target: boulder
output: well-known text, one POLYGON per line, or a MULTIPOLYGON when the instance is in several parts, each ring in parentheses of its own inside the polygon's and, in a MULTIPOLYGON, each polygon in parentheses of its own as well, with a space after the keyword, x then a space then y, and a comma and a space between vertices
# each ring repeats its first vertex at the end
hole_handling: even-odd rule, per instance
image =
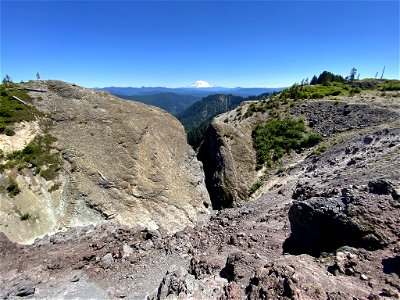
POLYGON ((150 230, 162 229, 172 233, 195 225, 199 213, 208 213, 212 207, 205 185, 202 165, 196 158, 195 153, 186 141, 186 135, 183 127, 176 118, 161 109, 136 102, 120 99, 105 92, 97 91, 58 81, 29 82, 29 87, 47 91, 45 92, 30 92, 35 107, 44 113, 40 122, 42 128, 34 134, 39 134, 45 130, 57 140, 52 145, 52 153, 58 154, 61 160, 61 167, 55 179, 47 181, 37 174, 33 174, 29 168, 18 173, 16 180, 21 191, 13 200, 5 193, 0 193, 0 200, 6 204, 1 207, 0 216, 4 221, 0 225, 0 232, 4 232, 11 240, 21 242, 33 242, 35 238, 55 232, 66 227, 96 224, 110 220, 124 225, 146 227, 150 230), (30 219, 21 222, 18 212, 29 212, 30 219))

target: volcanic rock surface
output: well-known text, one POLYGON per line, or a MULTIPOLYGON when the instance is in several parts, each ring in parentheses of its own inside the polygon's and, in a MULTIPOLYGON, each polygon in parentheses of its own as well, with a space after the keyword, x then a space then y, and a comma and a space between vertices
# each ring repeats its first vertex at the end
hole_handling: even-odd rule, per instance
POLYGON ((256 153, 252 145, 252 130, 256 124, 269 119, 271 114, 279 111, 283 115, 297 118, 302 117, 313 131, 321 134, 325 137, 330 137, 341 133, 392 122, 399 118, 398 112, 399 108, 396 101, 377 98, 374 94, 358 98, 340 98, 341 101, 318 100, 300 101, 293 106, 284 105, 279 109, 266 110, 262 113, 256 113, 246 116, 246 112, 250 110, 252 105, 261 103, 256 101, 243 103, 236 109, 222 114, 215 118, 208 129, 206 137, 200 148, 198 157, 203 163, 206 176, 206 184, 214 207, 219 208, 236 206, 240 202, 248 199, 251 194, 251 187, 260 177, 263 170, 256 172, 256 153))
MULTIPOLYGON (((199 213, 208 213, 211 205, 204 181, 204 177, 201 164, 197 160, 194 152, 187 143, 182 125, 171 115, 160 109, 135 102, 122 100, 104 92, 95 91, 58 81, 47 81, 43 82, 29 82, 26 86, 40 91, 29 91, 34 106, 46 115, 35 121, 25 143, 21 143, 21 149, 36 135, 44 131, 43 126, 37 131, 37 123, 45 124, 48 132, 57 139, 52 150, 62 156, 62 167, 57 178, 53 180, 46 180, 39 175, 26 168, 20 171, 8 170, 0 174, 0 180, 6 182, 11 175, 22 191, 11 198, 6 191, 1 193, 0 222, 0 230, 12 240, 20 242, 31 242, 36 238, 68 227, 102 223, 108 220, 120 224, 145 226, 152 229, 162 228, 167 231, 173 232, 195 224, 199 213), (21 223, 20 213, 29 214, 30 218, 21 223)), ((20 136, 17 131, 16 138, 20 136)))

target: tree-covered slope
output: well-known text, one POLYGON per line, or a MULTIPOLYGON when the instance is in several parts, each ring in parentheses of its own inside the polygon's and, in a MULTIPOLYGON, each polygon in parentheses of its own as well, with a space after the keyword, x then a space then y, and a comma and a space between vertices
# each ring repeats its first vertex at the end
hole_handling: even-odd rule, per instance
POLYGON ((195 148, 199 146, 204 136, 205 131, 213 118, 214 117, 219 114, 227 111, 233 108, 246 99, 240 96, 217 94, 208 96, 190 106, 190 107, 175 116, 182 122, 188 135, 188 142, 195 148))
POLYGON ((141 102, 145 104, 156 106, 165 110, 169 112, 174 115, 184 110, 197 101, 198 101, 202 98, 200 96, 186 95, 178 94, 170 92, 165 92, 163 93, 152 94, 146 95, 135 95, 131 96, 121 95, 117 95, 118 97, 130 100, 141 102))

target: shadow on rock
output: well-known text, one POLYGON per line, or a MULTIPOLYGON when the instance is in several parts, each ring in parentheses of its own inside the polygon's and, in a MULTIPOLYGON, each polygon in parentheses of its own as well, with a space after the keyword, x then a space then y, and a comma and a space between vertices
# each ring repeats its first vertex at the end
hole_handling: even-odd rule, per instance
POLYGON ((313 198, 306 202, 295 202, 291 207, 289 211, 289 218, 291 225, 291 236, 284 241, 283 248, 283 252, 296 255, 301 254, 308 254, 314 256, 318 256, 323 252, 331 252, 345 245, 357 248, 361 247, 370 250, 382 249, 386 244, 380 236, 371 229, 361 225, 346 214, 347 209, 346 204, 342 202, 340 198, 319 198, 313 198))
POLYGON ((400 276, 400 256, 395 256, 395 257, 384 259, 382 261, 383 269, 384 273, 388 274, 390 273, 394 273, 400 276))

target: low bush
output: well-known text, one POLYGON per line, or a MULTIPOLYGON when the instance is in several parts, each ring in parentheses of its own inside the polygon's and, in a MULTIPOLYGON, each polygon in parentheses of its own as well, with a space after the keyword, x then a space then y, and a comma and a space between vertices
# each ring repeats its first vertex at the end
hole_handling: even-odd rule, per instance
POLYGON ((396 82, 398 83, 389 83, 384 85, 381 89, 383 91, 399 91, 400 89, 400 82, 396 82))
POLYGON ((314 146, 319 143, 319 142, 323 140, 323 136, 321 134, 312 132, 314 133, 309 134, 308 136, 304 137, 301 143, 301 147, 310 147, 314 146))
POLYGON ((51 193, 57 190, 61 187, 61 184, 59 183, 54 183, 48 190, 49 193, 51 193))
POLYGON ((29 96, 26 91, 22 90, 9 90, 9 85, 6 91, 6 87, 3 83, 0 87, 0 95, 1 93, 0 101, 0 133, 9 135, 13 135, 13 124, 18 122, 25 121, 31 121, 41 114, 36 108, 30 105, 25 105, 12 97, 15 96, 28 104, 32 102, 32 100, 29 96))
POLYGON ((253 146, 256 151, 256 169, 259 170, 265 165, 270 168, 283 156, 290 153, 293 150, 313 146, 322 140, 322 136, 320 134, 312 133, 308 135, 305 134, 306 127, 303 119, 298 120, 292 119, 272 119, 263 123, 257 124, 252 133, 253 142, 253 146))
POLYGON ((244 113, 244 118, 246 118, 252 116, 254 113, 259 112, 263 113, 266 112, 267 108, 265 104, 263 103, 259 104, 251 103, 248 108, 245 114, 244 113))
POLYGON ((251 191, 250 195, 255 193, 264 183, 263 181, 258 180, 252 185, 251 190, 251 191))
POLYGON ((20 188, 18 184, 15 180, 10 180, 9 184, 7 188, 8 195, 11 197, 13 197, 20 193, 20 188))
POLYGON ((57 153, 51 153, 52 144, 57 139, 49 134, 44 134, 46 135, 37 136, 22 150, 12 152, 6 156, 8 161, 4 164, 0 164, 0 170, 9 169, 16 167, 20 170, 26 167, 34 169, 35 174, 41 174, 41 176, 47 180, 55 179, 61 167, 61 159, 57 153))
POLYGON ((31 217, 31 214, 28 213, 24 213, 20 215, 20 217, 21 221, 25 221, 31 219, 32 215, 31 217))

